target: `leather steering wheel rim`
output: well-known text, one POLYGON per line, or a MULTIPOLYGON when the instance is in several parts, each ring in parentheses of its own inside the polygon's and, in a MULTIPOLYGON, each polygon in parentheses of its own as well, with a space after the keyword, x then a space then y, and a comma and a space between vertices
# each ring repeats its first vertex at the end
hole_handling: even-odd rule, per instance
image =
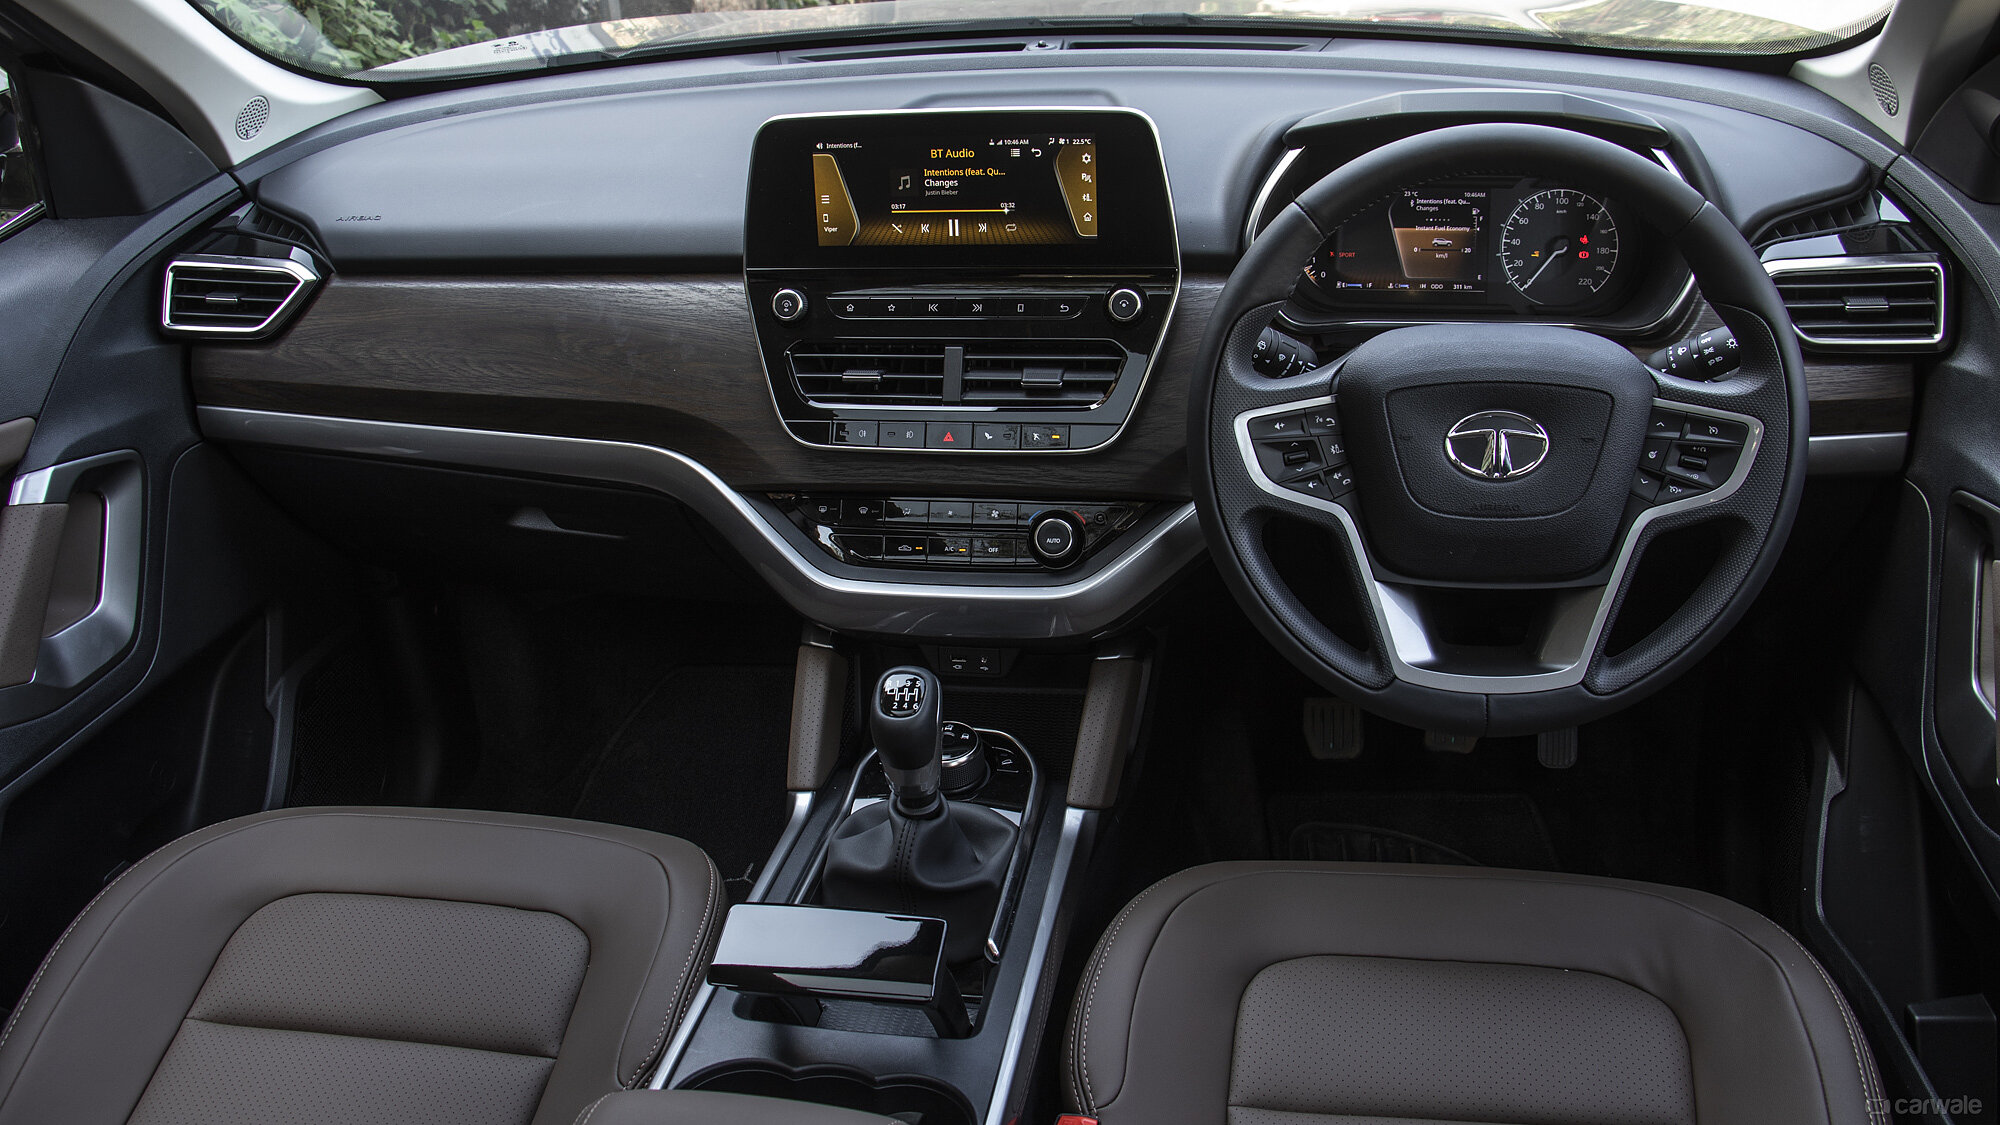
POLYGON ((1414 726, 1457 733, 1503 735, 1561 729, 1622 709, 1667 683, 1708 652, 1742 616, 1771 573, 1791 527, 1803 485, 1808 433, 1803 363, 1785 308, 1756 254, 1733 224, 1695 189, 1658 163, 1608 141, 1562 129, 1519 124, 1477 124, 1426 132, 1380 147, 1334 170, 1282 211, 1251 245, 1219 296, 1189 395, 1189 454, 1195 502, 1218 570, 1250 619, 1281 653, 1323 687, 1378 714, 1414 726), (1409 616, 1397 608, 1398 589, 1381 581, 1362 530, 1366 512, 1343 517, 1329 501, 1287 499, 1255 467, 1243 419, 1312 400, 1326 404, 1340 359, 1289 380, 1264 377, 1251 364, 1254 342, 1288 300, 1303 264, 1341 224, 1403 188, 1442 179, 1484 175, 1552 176, 1589 193, 1610 196, 1643 218, 1680 252, 1705 299, 1739 342, 1739 368, 1716 382, 1695 383, 1652 370, 1655 402, 1690 416, 1753 419, 1742 471, 1697 506, 1678 504, 1640 515, 1620 536, 1618 562, 1602 587, 1588 643, 1574 666, 1556 674, 1505 677, 1461 676, 1408 663, 1403 654, 1409 616), (1612 650, 1613 629, 1645 552, 1661 535, 1710 521, 1720 522, 1718 558, 1690 596, 1645 636, 1612 650), (1265 529, 1278 517, 1306 518, 1339 532, 1343 565, 1326 568, 1356 601, 1369 638, 1354 644, 1327 626, 1278 574, 1265 544, 1265 529))

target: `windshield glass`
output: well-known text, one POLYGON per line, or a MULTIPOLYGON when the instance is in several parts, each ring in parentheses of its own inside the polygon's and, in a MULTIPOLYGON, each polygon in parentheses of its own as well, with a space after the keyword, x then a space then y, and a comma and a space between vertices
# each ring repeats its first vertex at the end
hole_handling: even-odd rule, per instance
POLYGON ((1764 55, 1796 53, 1835 45, 1868 29, 1886 15, 1895 0, 1454 0, 1426 5, 1397 0, 967 0, 190 0, 239 40, 290 65, 322 74, 386 81, 527 70, 574 61, 854 35, 909 29, 1049 33, 1126 26, 1155 30, 1262 30, 1336 34, 1352 29, 1413 30, 1635 50, 1764 55))

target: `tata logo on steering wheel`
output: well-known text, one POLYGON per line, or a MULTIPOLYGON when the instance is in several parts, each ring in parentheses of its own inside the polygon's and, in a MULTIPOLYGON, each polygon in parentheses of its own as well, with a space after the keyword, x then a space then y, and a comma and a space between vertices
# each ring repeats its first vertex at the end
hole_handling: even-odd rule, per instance
POLYGON ((1455 424, 1444 438, 1444 450, 1449 461, 1463 473, 1482 480, 1499 481, 1517 479, 1534 471, 1545 460, 1550 444, 1549 434, 1540 424, 1524 415, 1507 411, 1487 411, 1465 417, 1455 424))

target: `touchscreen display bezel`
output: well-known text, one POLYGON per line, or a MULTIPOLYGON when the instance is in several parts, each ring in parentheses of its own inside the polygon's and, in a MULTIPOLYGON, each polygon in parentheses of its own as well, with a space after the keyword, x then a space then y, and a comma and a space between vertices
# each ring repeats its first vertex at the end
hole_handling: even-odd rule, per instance
POLYGON ((1133 268, 1178 267, 1178 247, 1166 174, 1154 124, 1142 112, 1120 107, 1089 108, 926 110, 794 115, 767 120, 753 142, 746 209, 744 257, 746 269, 808 269, 1002 267, 1033 269, 1081 267, 1133 268), (1093 138, 1102 197, 1097 237, 1073 242, 1022 245, 820 246, 814 205, 813 156, 817 144, 839 141, 908 148, 967 137, 1040 135, 1087 135, 1093 138))

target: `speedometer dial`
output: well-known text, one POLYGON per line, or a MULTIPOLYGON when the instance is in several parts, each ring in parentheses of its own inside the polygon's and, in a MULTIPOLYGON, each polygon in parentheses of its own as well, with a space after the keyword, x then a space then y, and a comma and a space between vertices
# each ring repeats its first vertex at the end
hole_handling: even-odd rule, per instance
POLYGON ((1559 306, 1582 303, 1602 291, 1615 275, 1619 244, 1617 225, 1601 200, 1572 189, 1559 188, 1540 191, 1523 198, 1501 227, 1500 258, 1509 285, 1536 304, 1559 306))

